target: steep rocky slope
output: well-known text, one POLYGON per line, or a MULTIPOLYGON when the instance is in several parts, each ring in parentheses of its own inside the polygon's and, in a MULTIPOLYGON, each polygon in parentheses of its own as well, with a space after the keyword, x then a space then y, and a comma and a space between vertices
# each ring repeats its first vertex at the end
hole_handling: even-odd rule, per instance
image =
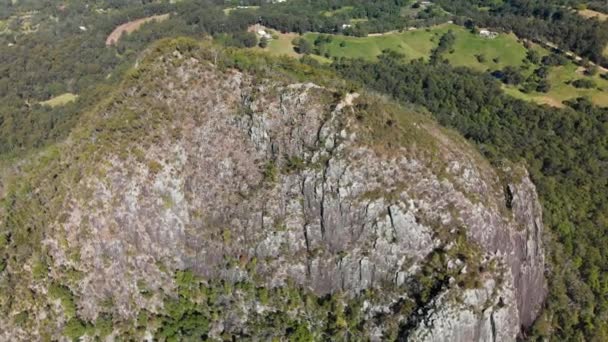
MULTIPOLYGON (((63 336, 158 338, 208 337, 215 339, 235 337, 265 340, 274 337, 325 338, 368 337, 375 341, 391 338, 432 341, 515 340, 521 328, 534 320, 545 294, 541 207, 524 167, 506 164, 500 171, 493 168, 461 138, 437 126, 425 116, 364 92, 353 93, 296 79, 276 65, 234 68, 225 60, 244 60, 246 55, 221 56, 208 51, 190 52, 166 44, 164 53, 154 53, 133 72, 124 86, 85 118, 67 141, 18 166, 3 179, 5 205, 2 214, 4 270, 0 275, 2 290, 0 333, 1 340, 59 339, 63 336)), ((308 66, 292 66, 306 71, 308 66)))

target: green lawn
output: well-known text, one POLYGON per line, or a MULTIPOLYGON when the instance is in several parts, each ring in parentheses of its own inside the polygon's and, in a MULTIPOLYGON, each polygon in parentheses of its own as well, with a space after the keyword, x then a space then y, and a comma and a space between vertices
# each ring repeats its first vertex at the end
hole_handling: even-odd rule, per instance
POLYGON ((454 52, 445 55, 452 65, 459 66, 465 66, 480 71, 502 69, 507 66, 518 66, 522 65, 527 52, 525 47, 517 39, 513 34, 501 34, 497 37, 493 39, 483 38, 461 27, 450 27, 456 36, 456 40, 453 48, 454 52), (477 55, 483 56, 485 60, 482 63, 478 61, 477 55))
MULTIPOLYGON (((436 43, 432 39, 438 41, 442 27, 428 32, 424 30, 408 31, 400 33, 389 34, 377 36, 359 37, 340 36, 336 35, 330 43, 325 46, 331 57, 345 57, 371 59, 375 59, 384 49, 391 49, 405 54, 407 59, 428 58, 431 50, 435 47, 436 43)), ((318 35, 317 33, 309 33, 304 36, 312 44, 318 35)))
POLYGON ((77 98, 79 96, 71 93, 65 93, 60 95, 59 95, 52 98, 46 101, 40 102, 41 105, 46 105, 51 107, 55 107, 67 104, 67 103, 75 101, 77 98))

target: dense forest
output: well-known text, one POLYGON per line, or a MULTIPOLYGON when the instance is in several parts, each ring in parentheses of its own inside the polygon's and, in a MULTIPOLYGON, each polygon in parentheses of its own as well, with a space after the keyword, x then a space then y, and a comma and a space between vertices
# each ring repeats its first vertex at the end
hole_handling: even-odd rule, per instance
POLYGON ((263 5, 259 11, 262 24, 286 32, 295 32, 302 33, 307 32, 342 33, 349 35, 365 36, 369 33, 375 33, 403 29, 409 26, 426 26, 447 21, 447 14, 443 12, 428 16, 419 15, 415 18, 404 18, 401 14, 402 8, 412 6, 412 0, 371 1, 353 0, 319 1, 308 1, 297 0, 281 3, 263 5), (330 15, 318 15, 324 11, 336 11, 330 15), (362 21, 354 25, 350 25, 351 19, 362 21), (345 8, 349 10, 339 10, 345 8))
POLYGON ((476 143, 489 160, 497 164, 506 159, 525 161, 536 184, 544 206, 544 221, 556 236, 550 245, 550 294, 545 311, 530 333, 537 338, 552 336, 557 339, 594 340, 608 340, 608 327, 606 318, 608 314, 608 249, 608 215, 608 172, 608 109, 595 108, 582 98, 568 104, 572 108, 560 109, 535 105, 503 95, 499 83, 490 76, 476 73, 464 68, 454 68, 445 63, 428 64, 418 60, 408 64, 401 62, 402 56, 387 51, 376 64, 359 60, 341 60, 333 64, 333 69, 348 78, 382 93, 386 93, 404 102, 422 105, 442 124, 455 129, 476 143))

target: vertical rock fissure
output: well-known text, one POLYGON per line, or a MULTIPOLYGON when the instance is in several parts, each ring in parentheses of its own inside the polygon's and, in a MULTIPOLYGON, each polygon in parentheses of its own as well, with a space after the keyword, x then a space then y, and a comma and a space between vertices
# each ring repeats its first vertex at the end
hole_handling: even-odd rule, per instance
POLYGON ((398 236, 396 228, 394 222, 393 214, 391 208, 390 204, 387 208, 388 213, 391 226, 393 233, 393 241, 396 241, 398 236))
POLYGON ((492 341, 495 342, 496 340, 496 325, 494 317, 494 313, 492 312, 490 315, 491 330, 492 334, 492 341))
POLYGON ((311 253, 310 242, 308 234, 308 224, 309 226, 308 217, 306 214, 306 190, 305 192, 306 177, 302 177, 301 185, 302 205, 302 215, 304 219, 303 230, 303 235, 305 240, 306 254, 306 264, 307 276, 310 280, 311 272, 311 253))
POLYGON ((329 160, 328 160, 323 170, 321 189, 321 196, 319 210, 320 220, 320 224, 321 236, 324 241, 325 238, 325 222, 324 217, 325 195, 326 174, 329 162, 329 160))

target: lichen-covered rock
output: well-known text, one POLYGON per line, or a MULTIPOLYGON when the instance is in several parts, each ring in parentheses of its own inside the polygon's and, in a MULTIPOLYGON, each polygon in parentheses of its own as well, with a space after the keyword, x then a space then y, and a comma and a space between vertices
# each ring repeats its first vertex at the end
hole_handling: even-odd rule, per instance
POLYGON ((427 314, 410 337, 417 341, 432 341, 436 342, 443 341, 513 341, 518 333, 518 313, 516 308, 514 294, 511 288, 506 287, 498 288, 495 280, 490 278, 485 280, 481 288, 465 290, 461 295, 463 300, 455 303, 450 297, 451 293, 449 291, 442 294, 430 304, 427 314))
MULTIPOLYGON (((220 71, 204 59, 160 56, 147 70, 145 81, 128 83, 120 95, 97 113, 92 126, 74 133, 62 148, 73 151, 60 157, 78 177, 57 183, 67 191, 55 215, 48 217, 43 244, 49 254, 50 281, 65 284, 76 296, 77 316, 92 323, 108 313, 117 321, 135 320, 143 310, 153 313, 164 312, 163 297, 175 293, 174 271, 188 269, 204 279, 219 279, 232 284, 248 282, 267 288, 294 286, 320 297, 338 292, 351 299, 370 289, 378 289, 383 297, 369 301, 360 309, 368 337, 375 341, 393 337, 432 341, 515 340, 521 326, 531 325, 545 296, 541 209, 534 188, 522 166, 497 171, 460 138, 440 128, 425 117, 368 94, 341 94, 317 85, 254 76, 234 70, 220 71), (65 273, 69 268, 81 276, 77 281, 66 282, 65 273), (412 312, 394 310, 405 301, 416 307, 412 312)), ((261 303, 243 301, 244 305, 211 322, 209 337, 246 330, 252 315, 278 310, 261 303)), ((5 327, 0 338, 34 336, 46 328, 35 323, 25 332, 9 318, 0 318, 5 327)), ((70 317, 62 316, 55 325, 62 326, 70 317)), ((293 315, 304 315, 296 307, 293 315)))

